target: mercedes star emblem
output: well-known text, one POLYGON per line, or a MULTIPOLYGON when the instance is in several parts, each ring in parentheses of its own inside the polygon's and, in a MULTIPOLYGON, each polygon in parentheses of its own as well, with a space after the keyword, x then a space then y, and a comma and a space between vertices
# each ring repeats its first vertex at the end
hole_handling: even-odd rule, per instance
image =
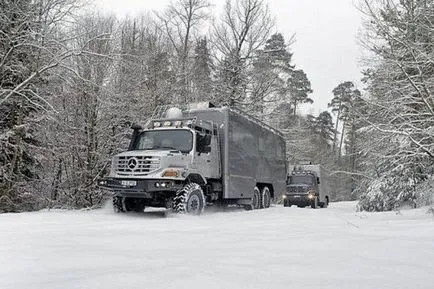
POLYGON ((135 158, 131 158, 130 160, 129 158, 127 165, 129 169, 134 170, 138 164, 138 160, 135 158))

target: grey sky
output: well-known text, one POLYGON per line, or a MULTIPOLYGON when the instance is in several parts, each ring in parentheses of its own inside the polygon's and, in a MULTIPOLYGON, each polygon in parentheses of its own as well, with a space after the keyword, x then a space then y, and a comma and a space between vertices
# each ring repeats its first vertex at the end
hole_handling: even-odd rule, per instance
MULTIPOLYGON (((358 64, 361 53, 357 43, 356 37, 361 25, 361 16, 355 5, 357 0, 268 0, 269 6, 276 19, 276 32, 282 33, 288 40, 295 32, 297 41, 290 47, 293 53, 293 63, 299 68, 303 69, 312 83, 314 104, 305 106, 303 110, 315 114, 327 109, 327 104, 332 96, 332 89, 341 82, 346 80, 353 81, 356 85, 360 85, 360 68, 358 64)), ((152 10, 161 10, 168 4, 170 0, 97 0, 97 6, 108 12, 113 12, 119 16, 132 15, 152 10)), ((213 12, 216 18, 220 13, 225 0, 209 0, 214 5, 213 12)))

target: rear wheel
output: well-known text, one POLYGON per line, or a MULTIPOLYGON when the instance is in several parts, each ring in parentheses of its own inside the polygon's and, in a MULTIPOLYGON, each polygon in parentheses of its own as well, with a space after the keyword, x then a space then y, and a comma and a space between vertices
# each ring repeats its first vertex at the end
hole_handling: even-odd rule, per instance
POLYGON ((203 212, 205 205, 205 199, 204 194, 202 188, 198 184, 194 183, 189 183, 176 193, 176 195, 173 201, 173 210, 177 213, 184 214, 199 215, 203 212))
POLYGON ((265 186, 262 190, 262 197, 261 208, 269 208, 271 203, 271 194, 269 188, 265 186))
POLYGON ((261 196, 259 188, 255 186, 253 194, 252 205, 253 209, 259 209, 261 206, 261 196))

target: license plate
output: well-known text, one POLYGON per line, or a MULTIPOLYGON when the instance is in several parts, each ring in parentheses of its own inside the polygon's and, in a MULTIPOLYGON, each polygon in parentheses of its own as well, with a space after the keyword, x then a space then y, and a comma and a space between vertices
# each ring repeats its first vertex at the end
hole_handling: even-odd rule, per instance
POLYGON ((122 182, 121 180, 121 185, 124 186, 136 186, 137 184, 137 182, 135 181, 127 180, 123 180, 122 182))

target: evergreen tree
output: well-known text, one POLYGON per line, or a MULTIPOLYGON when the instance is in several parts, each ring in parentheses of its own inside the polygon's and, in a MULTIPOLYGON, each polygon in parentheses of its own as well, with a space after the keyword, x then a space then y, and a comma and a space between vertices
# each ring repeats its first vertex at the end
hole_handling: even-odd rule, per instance
POLYGON ((428 191, 433 178, 434 142, 434 134, 432 128, 434 124, 434 98, 433 94, 434 72, 432 65, 434 46, 433 21, 434 1, 396 1, 387 0, 378 2, 365 2, 362 8, 368 17, 365 23, 365 36, 362 40, 375 56, 375 62, 370 63, 365 73, 366 84, 369 95, 367 112, 363 118, 366 124, 362 131, 366 147, 358 152, 363 156, 362 167, 366 176, 358 184, 358 189, 361 194, 360 209, 377 211, 396 209, 404 202, 423 205, 432 203, 434 195, 428 191))
POLYGON ((264 48, 258 52, 258 56, 254 63, 252 87, 252 99, 255 106, 254 111, 258 113, 261 117, 270 115, 266 118, 272 123, 277 123, 281 125, 287 122, 292 111, 289 96, 289 91, 284 81, 291 75, 294 67, 291 63, 292 53, 289 52, 288 46, 292 43, 292 39, 287 44, 282 34, 278 33, 272 35, 266 42, 264 48), (268 106, 268 111, 263 110, 268 106))
POLYGON ((193 74, 192 81, 194 88, 194 101, 203 101, 211 99, 211 90, 212 85, 211 74, 211 61, 210 54, 208 48, 208 43, 206 38, 202 38, 197 41, 195 49, 195 53, 193 67, 193 74))
POLYGON ((333 89, 333 94, 334 96, 328 106, 332 108, 332 112, 337 115, 335 127, 335 131, 333 143, 333 151, 335 151, 337 146, 337 136, 339 127, 339 123, 342 122, 341 136, 338 148, 338 153, 339 159, 342 154, 342 148, 345 132, 345 128, 346 122, 349 116, 350 110, 355 99, 360 98, 361 94, 359 90, 355 88, 354 84, 350 81, 341 82, 337 87, 333 89))
POLYGON ((311 84, 307 76, 303 70, 294 70, 291 74, 287 81, 289 89, 290 97, 290 103, 292 104, 293 110, 294 115, 296 115, 297 109, 298 106, 303 103, 313 103, 312 99, 307 96, 314 91, 311 88, 311 84))

